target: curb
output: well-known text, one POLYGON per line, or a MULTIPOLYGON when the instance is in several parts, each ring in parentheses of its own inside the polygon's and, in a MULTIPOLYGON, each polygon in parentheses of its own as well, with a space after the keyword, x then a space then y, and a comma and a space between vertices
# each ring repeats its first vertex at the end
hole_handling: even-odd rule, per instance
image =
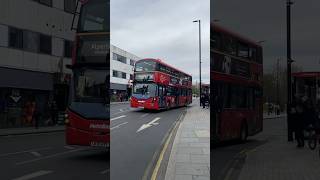
POLYGON ((65 131, 65 130, 64 126, 63 129, 47 130, 32 131, 30 132, 20 132, 4 133, 0 134, 0 137, 9 136, 27 135, 30 134, 41 134, 50 133, 57 132, 61 132, 65 131))
POLYGON ((123 102, 110 102, 110 105, 125 104, 129 104, 131 102, 129 101, 125 101, 123 102))

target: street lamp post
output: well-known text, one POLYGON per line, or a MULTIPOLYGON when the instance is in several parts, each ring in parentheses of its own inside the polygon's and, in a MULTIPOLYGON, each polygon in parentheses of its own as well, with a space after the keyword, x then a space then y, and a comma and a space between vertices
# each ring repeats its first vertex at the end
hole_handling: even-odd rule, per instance
MULTIPOLYGON (((276 70, 277 68, 276 77, 276 89, 277 93, 276 91, 277 101, 277 107, 280 108, 280 91, 279 78, 279 74, 280 66, 279 61, 280 63, 280 59, 277 59, 277 63, 276 70)), ((277 109, 277 110, 276 114, 279 115, 280 109, 277 109)))
POLYGON ((192 22, 198 22, 199 24, 199 86, 200 102, 200 107, 201 105, 201 20, 196 20, 192 22))
POLYGON ((292 103, 292 99, 291 74, 291 65, 292 61, 291 54, 291 5, 294 3, 290 0, 287 0, 286 4, 287 16, 287 20, 286 18, 287 24, 287 92, 288 96, 287 97, 287 119, 288 137, 288 141, 293 141, 293 130, 291 121, 290 108, 292 103))

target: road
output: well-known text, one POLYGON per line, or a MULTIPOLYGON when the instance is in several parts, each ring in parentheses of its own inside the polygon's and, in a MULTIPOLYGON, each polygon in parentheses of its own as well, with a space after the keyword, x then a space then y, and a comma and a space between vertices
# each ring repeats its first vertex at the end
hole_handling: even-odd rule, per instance
POLYGON ((0 137, 0 166, 1 170, 0 177, 1 180, 27 180, 31 179, 62 180, 68 180, 75 179, 79 180, 96 179, 106 180, 109 175, 109 158, 106 151, 88 148, 66 146, 64 142, 64 132, 55 132, 55 133, 24 135, 0 137))
POLYGON ((264 123, 263 132, 260 133, 254 136, 249 137, 247 143, 240 143, 236 141, 224 143, 215 148, 211 150, 211 161, 213 166, 212 168, 213 180, 225 180, 238 179, 243 166, 246 162, 247 154, 256 150, 256 148, 267 143, 271 143, 274 140, 275 136, 278 136, 283 133, 281 131, 282 126, 277 122, 281 120, 278 118, 273 118, 271 119, 264 119, 264 123))
POLYGON ((153 166, 157 159, 157 155, 161 149, 163 143, 167 134, 181 115, 186 109, 185 107, 178 108, 165 111, 161 111, 157 112, 153 111, 147 111, 139 109, 131 109, 128 104, 115 104, 117 105, 111 105, 110 113, 111 111, 111 154, 112 154, 110 162, 111 165, 110 174, 111 179, 119 179, 127 180, 125 179, 135 180, 148 179, 148 175, 152 174, 153 170, 153 166))
POLYGON ((149 179, 149 175, 153 173, 153 168, 166 137, 175 123, 185 111, 186 107, 177 108, 166 111, 148 111, 130 108, 128 103, 123 104, 113 104, 110 109, 111 117, 111 159, 106 151, 87 147, 67 146, 65 143, 65 136, 64 132, 56 132, 40 134, 35 134, 11 136, 4 136, 0 137, 0 165, 1 171, 0 176, 0 180, 27 180, 31 179, 62 180, 69 180, 74 179, 81 180, 94 179, 98 180, 115 179, 128 179, 132 180, 149 179))

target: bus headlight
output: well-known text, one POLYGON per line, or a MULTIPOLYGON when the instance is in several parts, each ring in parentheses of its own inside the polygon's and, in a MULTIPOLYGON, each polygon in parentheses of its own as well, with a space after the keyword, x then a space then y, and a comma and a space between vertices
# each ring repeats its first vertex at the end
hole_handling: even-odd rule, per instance
POLYGON ((65 124, 68 125, 69 125, 70 121, 69 120, 67 112, 65 115, 65 124))
POLYGON ((153 97, 152 99, 152 103, 154 103, 156 101, 156 97, 153 97))

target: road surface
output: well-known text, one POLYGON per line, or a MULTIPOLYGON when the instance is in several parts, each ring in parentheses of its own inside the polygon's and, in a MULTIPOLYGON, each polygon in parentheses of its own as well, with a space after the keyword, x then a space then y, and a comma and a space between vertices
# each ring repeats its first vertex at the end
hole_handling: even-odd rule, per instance
POLYGON ((36 134, 29 135, 7 136, 0 137, 0 166, 1 170, 0 177, 1 180, 27 180, 31 179, 62 180, 67 179, 65 180, 75 179, 80 180, 97 179, 106 180, 109 175, 109 159, 107 151, 100 150, 83 147, 74 147, 65 145, 64 136, 64 132, 54 132, 56 133, 36 134))
POLYGON ((161 149, 166 136, 170 131, 174 124, 185 111, 186 107, 177 108, 165 111, 161 111, 157 112, 153 111, 147 111, 139 109, 133 109, 129 107, 129 104, 119 104, 115 105, 111 105, 111 154, 112 154, 110 163, 111 163, 110 175, 111 179, 128 179, 135 180, 148 179, 148 175, 152 174, 154 164, 157 159, 157 155, 161 149))
POLYGON ((215 180, 225 180, 238 179, 244 165, 246 163, 247 155, 252 152, 257 151, 257 147, 259 147, 268 143, 273 143, 273 142, 277 136, 285 134, 280 130, 285 129, 282 124, 279 122, 284 121, 282 116, 281 118, 277 118, 265 119, 264 120, 263 132, 260 133, 254 136, 249 137, 247 143, 240 143, 236 141, 224 143, 213 149, 211 149, 211 159, 212 167, 211 176, 215 180))

